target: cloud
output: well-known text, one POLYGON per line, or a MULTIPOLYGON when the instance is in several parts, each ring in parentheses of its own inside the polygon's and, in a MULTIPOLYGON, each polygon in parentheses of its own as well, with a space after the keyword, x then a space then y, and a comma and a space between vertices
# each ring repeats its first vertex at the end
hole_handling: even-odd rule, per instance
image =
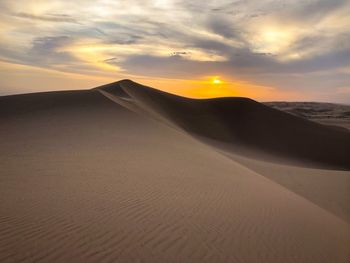
POLYGON ((19 53, 18 51, 4 47, 0 47, 0 53, 3 61, 13 62, 19 64, 29 65, 46 68, 49 67, 54 67, 58 65, 64 65, 69 66, 72 62, 76 62, 76 59, 71 54, 58 50, 61 48, 68 45, 74 40, 67 36, 47 36, 45 37, 38 37, 33 39, 30 46, 27 50, 23 50, 19 53))
POLYGON ((64 14, 55 14, 37 15, 31 14, 23 12, 20 12, 18 13, 11 14, 15 17, 23 18, 28 19, 44 21, 55 22, 76 23, 78 23, 76 20, 68 15, 64 14))
POLYGON ((102 0, 53 1, 38 0, 3 0, 0 4, 1 8, 7 16, 0 17, 0 30, 2 37, 0 48, 0 59, 16 63, 71 72, 79 71, 83 74, 112 75, 116 72, 142 77, 156 77, 194 79, 205 75, 218 74, 231 78, 246 80, 257 84, 270 85, 279 90, 294 88, 307 91, 316 87, 331 94, 333 89, 346 86, 346 81, 350 81, 349 72, 340 72, 345 68, 349 68, 350 44, 350 16, 350 2, 345 0, 309 0, 305 1, 283 0, 250 1, 236 0, 210 0, 206 1, 192 0, 143 1, 135 0, 106 1, 102 0), (327 75, 327 80, 319 75, 327 75))
POLYGON ((70 37, 66 36, 53 36, 55 37, 48 36, 45 37, 41 37, 35 38, 32 42, 32 46, 28 52, 30 59, 34 62, 46 65, 49 64, 57 64, 66 63, 74 59, 72 56, 66 52, 62 52, 57 49, 69 45, 73 41, 70 37))
POLYGON ((240 33, 237 29, 235 29, 232 22, 227 20, 222 17, 218 16, 210 16, 208 20, 208 29, 214 33, 215 33, 229 39, 234 39, 241 40, 240 33))
POLYGON ((327 16, 340 9, 347 6, 350 3, 346 0, 313 0, 311 1, 306 1, 298 6, 297 6, 286 13, 290 13, 290 15, 291 19, 295 20, 296 19, 301 19, 302 21, 309 20, 314 21, 320 19, 326 18, 327 16))

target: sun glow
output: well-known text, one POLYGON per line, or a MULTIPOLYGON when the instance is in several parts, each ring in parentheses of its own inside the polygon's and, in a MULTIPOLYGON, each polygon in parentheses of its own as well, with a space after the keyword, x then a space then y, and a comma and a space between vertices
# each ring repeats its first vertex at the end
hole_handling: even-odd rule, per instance
POLYGON ((217 85, 222 83, 222 81, 221 80, 217 78, 213 78, 211 82, 213 82, 211 83, 217 85))
POLYGON ((288 52, 289 48, 298 36, 302 34, 302 30, 291 26, 272 24, 268 25, 260 27, 260 26, 255 28, 255 34, 252 30, 252 35, 251 42, 252 48, 255 52, 262 53, 271 53, 277 55, 284 55, 288 52))

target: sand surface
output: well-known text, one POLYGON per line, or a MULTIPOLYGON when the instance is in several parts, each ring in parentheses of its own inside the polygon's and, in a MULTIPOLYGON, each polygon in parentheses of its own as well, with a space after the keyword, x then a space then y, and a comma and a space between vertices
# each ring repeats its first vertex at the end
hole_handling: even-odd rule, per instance
POLYGON ((312 102, 266 102, 264 104, 280 110, 285 111, 291 114, 330 126, 341 127, 345 128, 350 130, 350 105, 336 104, 332 103, 312 102))
POLYGON ((310 167, 350 170, 350 131, 343 128, 327 126, 298 117, 272 108, 247 98, 234 97, 230 98, 204 99, 190 99, 169 94, 149 87, 143 86, 131 81, 126 80, 99 87, 100 91, 109 98, 121 105, 144 115, 148 115, 170 125, 174 128, 183 130, 198 138, 203 138, 233 146, 232 148, 241 155, 265 160, 310 167))
MULTIPOLYGON (((128 93, 114 85, 98 90, 56 92, 0 97, 0 188, 0 262, 326 262, 350 262, 350 234, 347 199, 349 195, 349 172, 291 166, 248 158, 252 152, 252 147, 237 159, 229 155, 238 153, 197 139, 204 126, 202 121, 191 130, 187 129, 181 114, 175 115, 168 111, 166 100, 152 104, 128 82, 123 83, 130 88, 128 93), (335 177, 333 187, 343 184, 338 194, 329 195, 320 179, 334 174, 342 174, 335 177), (307 178, 295 172, 302 190, 294 188, 287 177, 288 172, 309 169, 313 171, 307 178), (269 165, 285 167, 279 170, 271 167, 273 175, 267 176, 269 165), (261 162, 263 167, 254 166, 255 162, 261 162), (308 189, 312 192, 309 196, 305 193, 308 189), (275 179, 280 174, 282 179, 275 179)), ((209 136, 216 130, 225 146, 230 135, 221 123, 214 122, 216 116, 206 114, 203 119, 208 119, 209 136)), ((276 152, 274 147, 255 151, 262 155, 267 151, 268 155, 274 157, 276 152)), ((344 162, 334 162, 332 158, 327 164, 344 167, 344 162)), ((340 135, 338 139, 346 141, 347 135, 340 135)))

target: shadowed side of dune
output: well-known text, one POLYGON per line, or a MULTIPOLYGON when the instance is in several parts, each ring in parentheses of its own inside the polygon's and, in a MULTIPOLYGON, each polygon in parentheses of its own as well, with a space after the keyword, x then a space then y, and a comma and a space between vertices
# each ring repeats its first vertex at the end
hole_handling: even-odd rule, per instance
MULTIPOLYGON (((45 93, 0 97, 0 201, 0 262, 77 262, 90 263, 99 262, 206 263, 248 262, 253 263, 313 263, 326 262, 349 263, 349 227, 347 223, 327 211, 237 163, 184 133, 135 113, 107 99, 95 90, 45 93)), ((137 99, 121 91, 123 104, 131 106, 137 99)))
POLYGON ((318 167, 334 169, 350 169, 350 132, 336 129, 306 120, 269 107, 250 99, 237 97, 209 99, 192 99, 181 97, 138 84, 129 80, 125 80, 99 87, 102 91, 136 106, 146 112, 157 114, 162 118, 169 121, 178 127, 194 135, 212 143, 219 142, 227 149, 246 156, 267 160, 272 160, 284 163, 296 164, 311 167, 318 167))

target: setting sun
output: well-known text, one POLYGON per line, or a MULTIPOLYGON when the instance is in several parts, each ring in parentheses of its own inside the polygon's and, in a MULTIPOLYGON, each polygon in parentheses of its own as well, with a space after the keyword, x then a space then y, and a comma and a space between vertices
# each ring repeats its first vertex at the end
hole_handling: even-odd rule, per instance
POLYGON ((213 84, 221 84, 222 82, 220 79, 216 78, 215 77, 212 81, 213 84))

